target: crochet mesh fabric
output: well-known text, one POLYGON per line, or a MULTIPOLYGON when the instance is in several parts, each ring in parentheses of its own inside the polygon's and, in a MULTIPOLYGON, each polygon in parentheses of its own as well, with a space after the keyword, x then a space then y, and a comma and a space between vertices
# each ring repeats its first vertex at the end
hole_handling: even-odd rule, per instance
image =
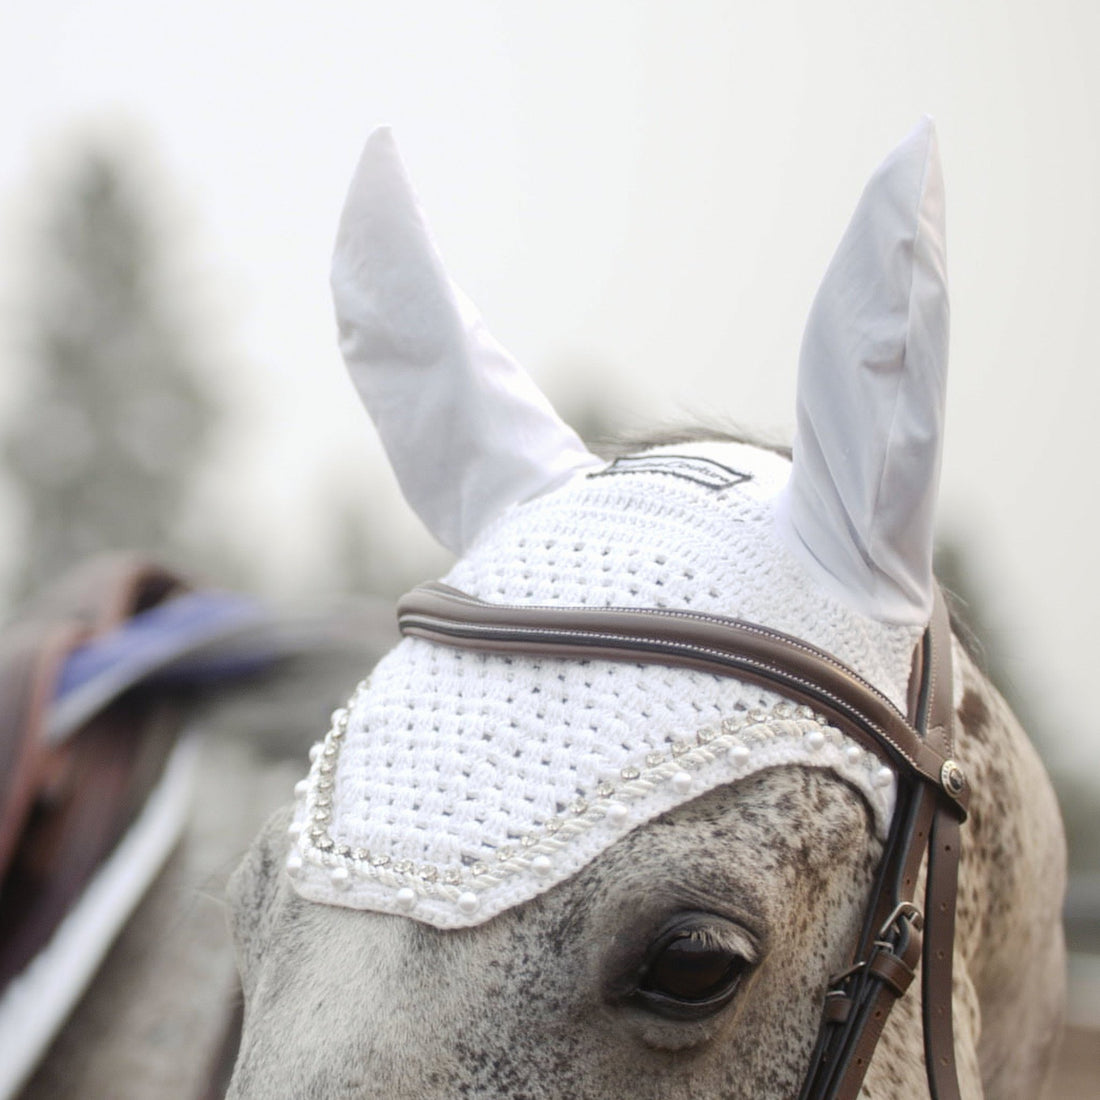
MULTIPOLYGON (((476 924, 563 881, 628 831, 706 791, 769 767, 791 764, 830 768, 864 794, 880 833, 887 829, 896 791, 892 772, 812 711, 733 678, 645 664, 480 654, 408 637, 380 662, 314 749, 309 777, 298 785, 288 870, 300 895, 318 902, 405 914, 443 928, 476 924)), ((652 607, 710 612, 757 622, 812 642, 846 663, 903 709, 912 652, 922 630, 866 619, 817 586, 781 536, 775 517, 790 465, 779 455, 744 445, 707 443, 661 448, 574 479, 546 497, 513 507, 490 527, 444 581, 479 598, 508 604, 652 607)))

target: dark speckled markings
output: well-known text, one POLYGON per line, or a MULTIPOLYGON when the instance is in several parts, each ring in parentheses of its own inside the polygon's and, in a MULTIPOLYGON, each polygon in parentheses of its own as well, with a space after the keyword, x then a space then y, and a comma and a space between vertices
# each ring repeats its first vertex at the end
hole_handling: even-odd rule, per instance
MULTIPOLYGON (((297 898, 279 869, 286 849, 285 812, 271 821, 232 880, 231 899, 246 1001, 245 1029, 230 1100, 427 1100, 433 1098, 568 1100, 789 1100, 797 1091, 812 1042, 824 983, 846 961, 878 852, 862 797, 833 775, 809 768, 768 770, 689 803, 625 837, 569 882, 480 926, 446 932, 405 919, 316 905, 297 898), (645 945, 671 916, 686 911, 711 913, 731 922, 754 944, 755 958, 729 1005, 702 1021, 668 1021, 618 995, 645 945)), ((955 996, 963 1097, 1039 1097, 1056 1033, 1063 969, 1058 913, 1064 858, 1056 808, 1038 761, 1006 706, 958 649, 960 756, 976 791, 963 851, 955 996)), ((918 1000, 908 997, 896 1008, 866 1081, 864 1095, 884 1100, 925 1098, 918 1000)))

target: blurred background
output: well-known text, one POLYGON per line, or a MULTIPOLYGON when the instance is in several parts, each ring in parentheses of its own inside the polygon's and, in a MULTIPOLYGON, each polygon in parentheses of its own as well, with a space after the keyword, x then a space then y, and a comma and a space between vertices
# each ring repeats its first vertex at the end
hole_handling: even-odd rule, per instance
POLYGON ((300 605, 346 593, 391 595, 447 563, 403 504, 338 359, 327 286, 328 255, 345 188, 367 132, 391 123, 453 275, 570 421, 592 435, 718 416, 789 440, 801 321, 868 174, 924 112, 936 116, 945 168, 953 319, 948 429, 942 484, 940 570, 966 601, 996 680, 1019 709, 1057 780, 1071 836, 1074 1018, 1100 1025, 1100 761, 1100 723, 1091 691, 1100 651, 1094 422, 1100 394, 1100 7, 1088 0, 1001 0, 743 4, 712 0, 527 3, 500 1, 293 4, 282 0, 198 0, 168 7, 121 0, 0 0, 0 588, 4 613, 70 563, 104 548, 137 547, 279 603, 300 605))

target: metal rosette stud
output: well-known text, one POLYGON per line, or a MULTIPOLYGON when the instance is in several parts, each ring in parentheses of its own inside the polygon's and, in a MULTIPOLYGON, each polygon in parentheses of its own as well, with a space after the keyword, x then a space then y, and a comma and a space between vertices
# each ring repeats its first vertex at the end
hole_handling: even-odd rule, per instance
POLYGON ((965 775, 960 765, 954 759, 947 759, 941 767, 940 780, 942 788, 953 800, 958 801, 966 791, 967 783, 965 775))

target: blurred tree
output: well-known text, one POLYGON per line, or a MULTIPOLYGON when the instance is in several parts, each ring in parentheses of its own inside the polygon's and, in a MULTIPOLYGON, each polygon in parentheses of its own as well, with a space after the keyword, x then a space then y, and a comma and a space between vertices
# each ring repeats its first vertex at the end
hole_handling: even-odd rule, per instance
POLYGON ((135 549, 171 557, 174 523, 211 433, 217 406, 196 368, 197 353, 164 263, 164 250, 147 203, 140 202, 124 160, 95 149, 75 158, 54 195, 47 197, 45 223, 29 266, 23 317, 30 371, 25 404, 8 423, 4 447, 8 468, 27 513, 26 548, 14 586, 17 596, 32 591, 83 557, 108 549, 135 549))

